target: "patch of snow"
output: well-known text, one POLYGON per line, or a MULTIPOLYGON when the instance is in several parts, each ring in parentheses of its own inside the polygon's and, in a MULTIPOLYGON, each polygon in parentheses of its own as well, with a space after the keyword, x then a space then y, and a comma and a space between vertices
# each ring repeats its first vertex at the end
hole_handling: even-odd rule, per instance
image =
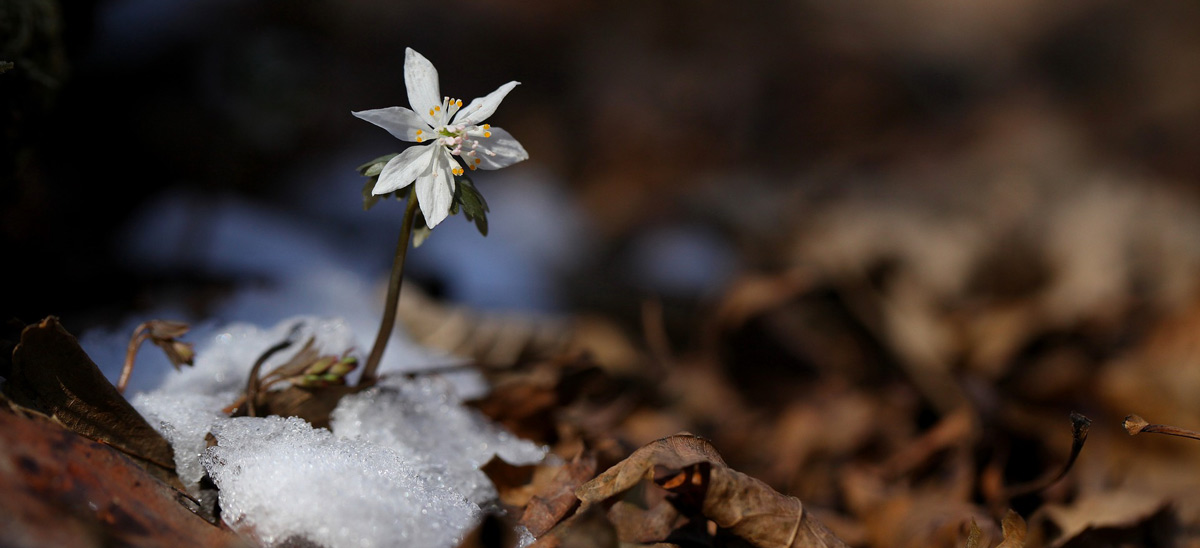
POLYGON ((219 420, 227 418, 220 410, 232 401, 226 398, 204 394, 155 392, 138 394, 130 401, 133 405, 153 427, 157 429, 173 447, 177 476, 193 497, 199 494, 199 483, 204 474, 204 470, 199 460, 207 445, 205 437, 219 420))
POLYGON ((495 456, 516 465, 537 463, 545 457, 545 450, 498 427, 477 411, 464 407, 447 381, 434 377, 421 377, 411 381, 400 377, 384 380, 380 386, 343 398, 332 415, 331 428, 338 436, 366 441, 412 455, 430 474, 445 477, 447 486, 479 504, 495 499, 497 494, 494 487, 480 468, 495 456))
MULTIPOLYGON (((461 375, 385 376, 377 387, 343 398, 331 416, 332 430, 316 429, 299 418, 229 418, 221 410, 239 398, 253 364, 266 349, 289 338, 294 344, 272 356, 260 371, 264 374, 299 351, 310 336, 322 353, 339 354, 355 346, 356 337, 343 319, 297 316, 265 329, 243 322, 212 330, 197 346, 196 366, 167 374, 156 389, 137 394, 131 402, 173 446, 179 478, 195 496, 199 481, 206 472, 218 486, 222 520, 269 547, 300 538, 328 547, 413 546, 455 546, 480 517, 482 507, 497 498, 495 488, 480 468, 496 455, 512 464, 534 464, 545 458, 546 450, 511 434, 464 405, 458 387, 464 383, 461 375), (209 448, 205 438, 210 431, 219 443, 209 448)), ((480 380, 472 391, 484 388, 480 380)))
POLYGON ((336 437, 326 429, 315 429, 300 418, 248 417, 222 420, 212 428, 219 445, 208 449, 200 460, 220 490, 221 517, 240 531, 247 531, 266 545, 276 545, 297 536, 330 547, 348 546, 363 547, 404 546, 454 547, 480 516, 480 508, 455 491, 446 488, 441 477, 427 475, 413 463, 412 456, 371 442, 336 437))

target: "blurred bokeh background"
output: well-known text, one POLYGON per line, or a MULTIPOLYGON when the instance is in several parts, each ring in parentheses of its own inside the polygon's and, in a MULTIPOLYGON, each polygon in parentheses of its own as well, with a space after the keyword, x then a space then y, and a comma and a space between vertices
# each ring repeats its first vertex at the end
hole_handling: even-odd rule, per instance
MULTIPOLYGON (((1200 200, 1200 5, 1195 2, 870 0, 774 2, 483 0, 424 2, 281 0, 0 0, 0 91, 0 215, 5 275, 0 312, 29 321, 54 313, 75 333, 167 306, 183 317, 277 322, 281 315, 373 307, 382 291, 403 208, 392 202, 363 212, 356 166, 404 145, 349 112, 408 103, 401 68, 406 46, 421 52, 439 68, 443 94, 470 99, 513 79, 522 82, 489 121, 510 131, 532 155, 522 164, 474 178, 491 205, 491 235, 482 239, 463 218, 448 219, 410 259, 406 295, 425 294, 478 311, 604 317, 623 333, 591 346, 599 364, 626 377, 611 392, 613 413, 580 412, 608 436, 618 423, 629 448, 684 428, 712 438, 733 465, 787 492, 875 527, 878 492, 856 488, 850 462, 885 463, 883 483, 946 483, 911 505, 940 524, 945 500, 1013 506, 1024 513, 1043 502, 1074 503, 1096 496, 1149 491, 1195 533, 1200 517, 1194 447, 1125 436, 1118 426, 1126 412, 1185 427, 1200 425, 1200 200), (1066 460, 1066 415, 1080 409, 1097 424, 1070 486, 1048 490, 1035 501, 1010 501, 1003 487, 1039 477, 1066 460), (920 434, 953 429, 953 459, 971 471, 963 489, 936 447, 920 458, 892 460, 920 434), (232 293, 287 285, 276 297, 217 306, 232 293), (633 413, 630 394, 652 395, 633 413), (977 422, 952 421, 965 406, 977 422), (254 316, 259 306, 277 309, 275 317, 254 316)), ((439 315, 419 310, 407 320, 416 337, 448 351, 478 357, 503 346, 505 361, 542 342, 525 330, 509 345, 479 343, 473 315, 442 331, 439 315)), ((898 539, 889 527, 866 532, 842 524, 846 538, 898 539)))
POLYGON ((448 0, 443 2, 155 0, 4 0, 0 5, 0 60, 15 63, 0 79, 4 134, 2 222, 7 284, 5 307, 27 320, 54 313, 80 328, 172 298, 203 312, 205 301, 246 283, 268 284, 278 269, 305 269, 288 245, 328 244, 333 260, 383 278, 401 212, 396 203, 361 212, 356 164, 404 145, 348 112, 407 103, 401 69, 405 46, 419 50, 440 68, 443 94, 475 98, 512 79, 523 82, 492 119, 522 140, 532 159, 517 167, 476 177, 493 210, 493 235, 484 241, 456 218, 412 258, 411 274, 433 294, 483 308, 559 311, 595 310, 632 317, 647 295, 688 307, 717 295, 739 273, 817 264, 876 275, 902 264, 944 300, 970 293, 995 300, 1062 282, 1058 275, 1105 278, 1069 282, 1076 292, 1170 301, 1189 296, 1199 243, 1190 226, 1200 162, 1200 6, 1189 3, 983 1, 979 2, 657 2, 448 0), (238 253, 210 250, 222 229, 238 253), (1096 257, 1061 259, 1107 245, 1096 257), (216 221, 240 207, 233 224, 216 221))

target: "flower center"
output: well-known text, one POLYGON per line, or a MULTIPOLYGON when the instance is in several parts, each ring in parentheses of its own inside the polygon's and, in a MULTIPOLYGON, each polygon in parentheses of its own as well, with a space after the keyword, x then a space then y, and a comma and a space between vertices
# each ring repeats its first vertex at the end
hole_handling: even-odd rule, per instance
MULTIPOLYGON (((449 149, 450 154, 462 158, 463 163, 471 170, 475 170, 483 162, 478 153, 494 156, 496 154, 485 147, 481 149, 479 139, 486 139, 492 136, 489 124, 478 125, 468 124, 444 124, 435 130, 439 143, 449 149)), ((439 121, 451 118, 463 102, 446 98, 442 104, 447 106, 447 117, 439 117, 439 121)), ((436 107, 432 112, 438 112, 436 107)))

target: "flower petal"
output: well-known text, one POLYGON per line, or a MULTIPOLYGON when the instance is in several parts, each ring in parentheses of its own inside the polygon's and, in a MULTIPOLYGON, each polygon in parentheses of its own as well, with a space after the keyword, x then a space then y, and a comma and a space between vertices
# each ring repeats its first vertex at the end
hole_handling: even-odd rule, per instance
POLYGON ((438 73, 431 62, 411 48, 407 48, 404 69, 405 82, 411 107, 426 123, 432 127, 437 125, 437 118, 428 111, 436 106, 440 108, 442 101, 439 90, 438 73))
POLYGON ((476 168, 491 170, 502 168, 527 159, 529 155, 519 142, 506 131, 496 127, 489 128, 491 136, 472 138, 480 145, 474 149, 476 158, 481 161, 475 163, 476 168))
POLYGON ((457 124, 476 125, 491 116, 508 93, 520 83, 516 81, 511 81, 484 97, 474 99, 459 111, 454 121, 457 124))
POLYGON ((430 170, 424 172, 417 178, 416 191, 418 201, 428 227, 432 229, 448 216, 454 193, 454 179, 451 169, 457 165, 448 152, 442 147, 435 147, 440 150, 431 161, 430 170))
POLYGON ((443 147, 429 145, 425 146, 411 146, 398 155, 389 160, 380 174, 376 184, 372 191, 373 195, 385 194, 405 187, 414 181, 421 172, 426 171, 435 152, 443 147))
POLYGON ((387 108, 353 112, 354 116, 369 122, 388 131, 393 136, 404 141, 417 142, 430 137, 431 127, 419 116, 412 110, 402 107, 389 107, 387 108), (426 135, 418 139, 419 132, 426 135))

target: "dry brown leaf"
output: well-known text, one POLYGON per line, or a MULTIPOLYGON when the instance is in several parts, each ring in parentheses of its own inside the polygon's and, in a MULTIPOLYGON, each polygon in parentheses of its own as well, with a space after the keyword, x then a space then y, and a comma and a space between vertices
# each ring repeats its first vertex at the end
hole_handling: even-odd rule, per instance
POLYGON ((276 415, 284 417, 295 416, 306 420, 315 428, 328 428, 330 424, 330 415, 344 396, 356 393, 369 387, 363 386, 332 385, 312 388, 296 386, 290 386, 282 390, 264 392, 258 399, 257 413, 261 416, 276 415))
POLYGON ((598 462, 593 454, 588 452, 579 454, 556 473, 550 483, 544 486, 529 500, 520 521, 535 537, 541 536, 562 519, 576 506, 578 500, 575 496, 575 489, 594 476, 598 462))
POLYGON ((745 275, 731 283, 714 313, 714 322, 726 329, 735 328, 745 323, 750 318, 764 313, 775 307, 782 305, 813 286, 813 274, 798 268, 779 274, 769 275, 753 274, 745 275))
POLYGON ((646 480, 651 480, 676 495, 675 504, 682 507, 690 506, 720 527, 758 547, 766 548, 846 546, 804 512, 800 500, 776 492, 763 482, 729 468, 711 445, 701 438, 688 434, 678 434, 657 441, 640 448, 629 457, 578 489, 576 493, 586 508, 623 494, 646 480))
POLYGON ((969 533, 970 524, 974 521, 981 534, 980 546, 990 546, 999 536, 993 521, 984 510, 966 502, 955 500, 938 491, 934 490, 925 492, 896 494, 863 518, 868 530, 871 546, 882 548, 947 548, 963 546, 969 533))
POLYGON ((983 544, 983 533, 974 519, 972 519, 970 528, 966 544, 966 548, 985 548, 983 544))
POLYGON ((593 506, 582 510, 569 518, 561 522, 528 548, 617 548, 619 544, 616 530, 600 506, 593 506))
POLYGON ((124 398, 104 376, 79 345, 77 340, 62 327, 56 318, 48 317, 38 324, 27 326, 22 333, 20 342, 13 351, 11 379, 4 386, 14 403, 41 411, 75 432, 113 447, 132 457, 155 476, 183 491, 175 473, 174 454, 170 445, 124 398))
POLYGON ((507 462, 498 456, 494 456, 479 469, 485 473, 498 492, 499 501, 504 505, 515 508, 520 508, 526 505, 531 495, 529 493, 540 466, 534 465, 514 465, 507 462))
POLYGON ((1150 533, 1169 535, 1164 524, 1174 522, 1168 515, 1173 513, 1166 497, 1130 491, 1117 491, 1087 495, 1069 505, 1049 504, 1039 510, 1032 520, 1039 536, 1040 544, 1055 547, 1071 545, 1085 546, 1106 534, 1116 536, 1131 532, 1135 536, 1150 533))
POLYGON ((654 504, 645 509, 639 504, 619 500, 609 510, 607 517, 616 529, 618 538, 627 543, 631 542, 642 544, 659 542, 671 536, 673 531, 686 524, 688 520, 669 504, 654 504))
POLYGON ((67 546, 76 547, 125 546, 137 547, 184 546, 200 548, 228 548, 245 545, 233 533, 208 523, 181 504, 180 494, 163 484, 112 447, 76 435, 48 418, 34 414, 20 415, 10 412, 6 400, 0 396, 0 494, 0 545, 15 547, 67 546))
POLYGON ((1027 527, 1025 520, 1013 510, 1009 509, 1004 516, 1002 523, 1002 528, 1004 539, 996 548, 1024 548, 1026 543, 1027 527))

